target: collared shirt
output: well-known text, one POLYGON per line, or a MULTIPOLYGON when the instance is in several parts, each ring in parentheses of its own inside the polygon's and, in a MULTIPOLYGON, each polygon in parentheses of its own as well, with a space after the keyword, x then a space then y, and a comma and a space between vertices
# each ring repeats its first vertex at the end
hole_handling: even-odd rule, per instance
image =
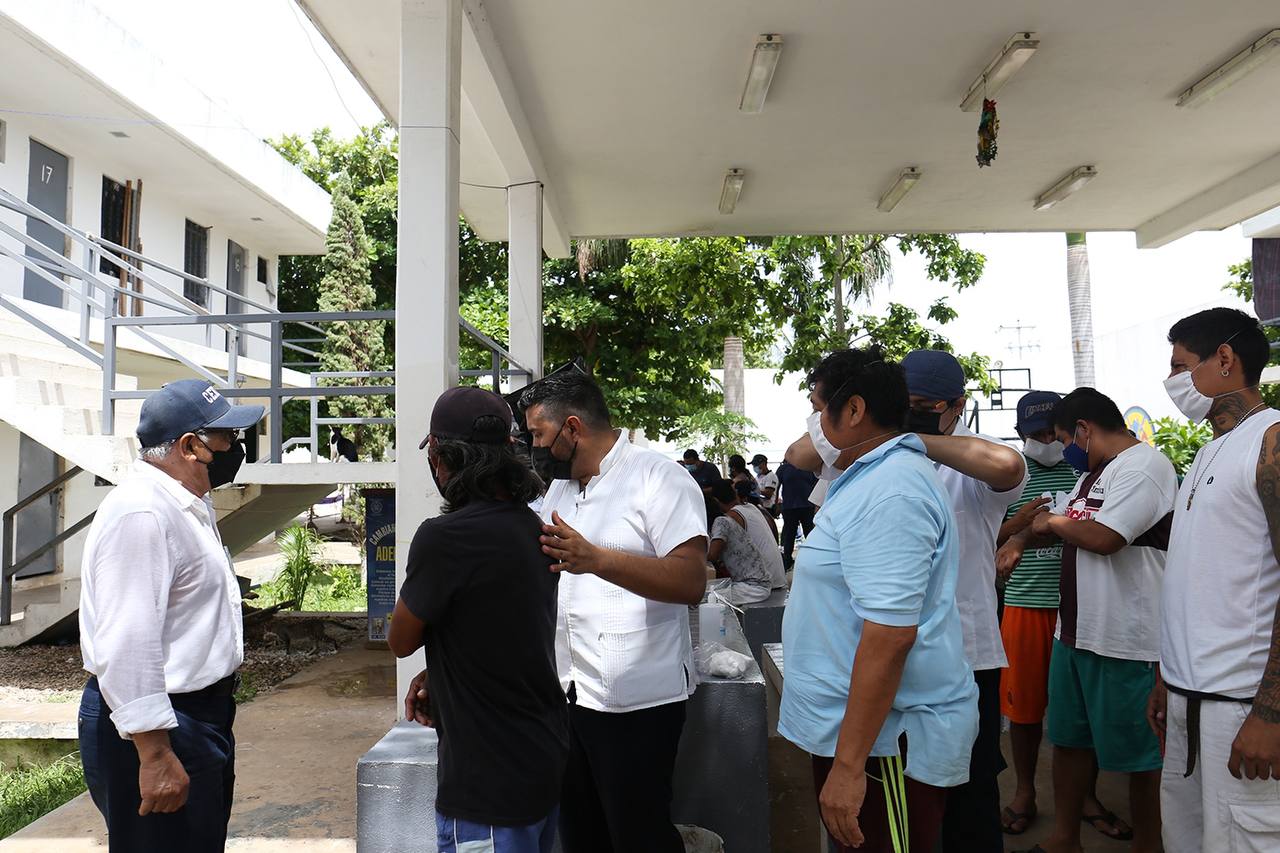
MULTIPOLYGON (((1062 562, 1062 544, 1059 540, 1051 545, 1027 550, 1005 585, 1004 601, 1007 606, 1035 609, 1057 609, 1059 602, 1059 584, 1062 562)), ((1024 455, 1030 473, 1021 497, 1009 506, 1005 518, 1012 518, 1024 505, 1041 497, 1048 496, 1056 501, 1059 493, 1072 494, 1078 485, 1079 475, 1064 460, 1050 468, 1024 455)))
POLYGON ((197 497, 162 470, 142 460, 134 462, 132 476, 114 489, 103 501, 88 532, 83 555, 79 620, 84 668, 96 676, 118 732, 125 738, 134 733, 176 728, 177 722, 168 694, 198 691, 234 673, 243 661, 243 630, 239 586, 216 526, 214 510, 208 498, 197 497))
MULTIPOLYGON (((594 711, 625 712, 681 701, 693 692, 697 680, 692 658, 688 606, 648 600, 595 575, 564 573, 559 584, 556 647, 557 666, 563 689, 575 684, 577 704, 594 711)), ((602 460, 599 473, 584 488, 575 480, 554 480, 549 488, 540 513, 547 522, 554 512, 596 546, 644 557, 662 558, 688 540, 707 536, 705 500, 693 478, 680 466, 656 452, 630 444, 626 431, 620 431, 612 449, 602 460)))
MULTIPOLYGON (((1024 461, 1022 481, 1014 488, 1003 492, 994 490, 986 483, 945 466, 937 466, 940 479, 951 500, 959 531, 960 572, 956 588, 956 599, 963 627, 966 654, 975 671, 1007 667, 997 612, 995 553, 998 534, 1009 506, 1020 498, 1028 479, 1024 461)), ((961 421, 956 428, 953 435, 975 437, 1003 445, 997 438, 973 433, 961 421)))
POLYGON ((955 519, 948 498, 918 436, 904 434, 861 456, 831 487, 823 509, 801 547, 782 629, 786 672, 778 729, 781 734, 813 755, 833 756, 847 705, 852 669, 865 622, 918 629, 891 707, 870 754, 874 756, 897 755, 899 734, 907 733, 907 776, 929 784, 948 787, 966 782, 978 722, 977 688, 965 656, 960 619, 955 602, 959 552, 955 519))

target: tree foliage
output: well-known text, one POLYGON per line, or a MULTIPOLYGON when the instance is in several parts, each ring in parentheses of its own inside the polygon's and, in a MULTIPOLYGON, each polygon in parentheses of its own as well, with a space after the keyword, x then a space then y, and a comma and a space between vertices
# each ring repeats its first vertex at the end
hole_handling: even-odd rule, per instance
MULTIPOLYGON (((1240 263, 1229 266, 1228 271, 1232 278, 1223 286, 1223 290, 1233 292, 1243 300, 1252 304, 1254 297, 1254 284, 1252 274, 1252 258, 1247 258, 1240 263)), ((1273 365, 1280 364, 1280 354, 1274 346, 1280 345, 1280 327, 1272 326, 1263 326, 1264 334, 1273 347, 1268 364, 1273 365)), ((1280 408, 1280 385, 1261 385, 1259 390, 1266 404, 1272 408, 1280 408)))
POLYGON ((739 414, 721 409, 707 409, 677 418, 675 427, 669 436, 669 440, 698 449, 702 458, 718 463, 723 463, 733 454, 745 455, 748 445, 766 442, 768 437, 756 431, 756 425, 751 419, 739 414))
POLYGON ((1165 417, 1155 421, 1153 439, 1156 447, 1171 461, 1180 479, 1184 476, 1199 450, 1213 438, 1212 427, 1206 422, 1192 423, 1186 420, 1165 417))
MULTIPOLYGON (((352 312, 372 309, 376 298, 370 279, 369 244, 359 211, 350 194, 348 181, 337 182, 332 194, 332 216, 326 241, 326 253, 321 260, 324 273, 319 286, 318 309, 323 312, 352 312)), ((325 340, 320 351, 321 370, 328 372, 358 372, 387 370, 391 363, 386 354, 386 323, 382 321, 329 323, 324 326, 325 340)), ((326 397, 328 416, 342 418, 375 418, 392 416, 393 408, 385 397, 363 396, 326 397)), ((345 430, 363 454, 375 460, 380 459, 392 432, 392 426, 381 424, 356 424, 345 430)), ((370 379, 327 378, 322 384, 348 386, 382 383, 370 379)))

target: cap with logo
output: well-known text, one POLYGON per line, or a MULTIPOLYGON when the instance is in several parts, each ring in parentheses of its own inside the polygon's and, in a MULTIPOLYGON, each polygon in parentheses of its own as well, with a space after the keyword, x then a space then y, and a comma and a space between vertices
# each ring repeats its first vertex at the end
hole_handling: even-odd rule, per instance
POLYGON ((207 429, 239 430, 252 427, 263 417, 264 407, 260 405, 234 406, 214 387, 204 379, 185 379, 168 383, 145 399, 141 409, 140 418, 136 433, 142 447, 155 447, 178 438, 187 433, 207 429))
POLYGON ((425 448, 431 436, 441 439, 447 439, 496 444, 505 443, 510 438, 513 421, 513 415, 509 404, 500 396, 490 391, 475 387, 456 387, 445 391, 436 401, 430 420, 430 432, 419 445, 419 449, 425 448))
POLYGON ((965 378, 963 369, 958 361, 952 354, 937 350, 915 350, 907 355, 902 362, 909 394, 932 400, 951 402, 965 395, 965 378))
POLYGON ((752 458, 751 463, 752 465, 756 465, 767 464, 767 457, 762 454, 757 454, 752 458))
POLYGON ((1054 409, 1061 400, 1061 395, 1050 391, 1031 391, 1020 398, 1017 404, 1017 413, 1016 428, 1025 436, 1052 427, 1052 417, 1054 409))

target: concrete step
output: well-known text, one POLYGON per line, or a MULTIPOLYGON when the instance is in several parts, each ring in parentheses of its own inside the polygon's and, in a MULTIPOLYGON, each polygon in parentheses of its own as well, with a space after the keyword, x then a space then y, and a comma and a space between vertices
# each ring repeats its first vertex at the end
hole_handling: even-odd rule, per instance
MULTIPOLYGON (((0 377, 10 377, 96 389, 101 395, 102 370, 92 363, 69 364, 37 358, 20 352, 0 352, 0 377)), ((120 390, 137 390, 137 378, 129 375, 116 373, 116 388, 120 390)))
POLYGON ((100 408, 102 396, 99 373, 94 385, 85 385, 42 379, 29 379, 25 377, 0 376, 0 399, 11 405, 30 406, 57 406, 93 409, 100 408))
MULTIPOLYGON (((103 436, 101 411, 95 408, 43 406, 38 408, 53 422, 61 422, 64 434, 71 436, 103 436)), ((113 436, 130 436, 135 433, 140 417, 141 400, 121 400, 116 402, 114 429, 113 436)))
POLYGON ((33 359, 56 364, 98 369, 96 364, 63 344, 51 338, 44 341, 28 340, 20 338, 0 337, 0 356, 7 354, 14 354, 24 359, 33 359))

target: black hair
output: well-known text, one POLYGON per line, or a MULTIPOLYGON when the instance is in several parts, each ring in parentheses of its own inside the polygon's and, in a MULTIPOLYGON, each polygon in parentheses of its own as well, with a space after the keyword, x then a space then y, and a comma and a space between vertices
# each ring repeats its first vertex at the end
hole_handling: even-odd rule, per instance
POLYGON ((747 468, 745 460, 743 456, 738 454, 732 454, 728 459, 728 467, 731 472, 745 472, 747 468))
POLYGON ((737 494, 735 487, 730 480, 722 479, 714 482, 711 486, 710 494, 717 502, 728 504, 736 502, 737 494))
POLYGON ((860 396, 865 402, 869 416, 877 424, 888 429, 903 429, 908 414, 909 398, 905 376, 899 363, 886 360, 885 352, 878 346, 873 345, 868 347, 836 351, 825 357, 809 375, 807 381, 809 389, 816 392, 834 412, 842 409, 854 395, 860 396))
POLYGON ((1242 362, 1246 379, 1251 385, 1258 382, 1270 356, 1269 344, 1258 321, 1243 311, 1225 307, 1219 307, 1202 311, 1179 320, 1169 331, 1168 340, 1170 344, 1179 344, 1203 360, 1209 358, 1224 344, 1229 345, 1242 362))
POLYGON ((447 513, 460 509, 474 500, 509 500, 522 504, 527 504, 537 499, 544 491, 544 485, 536 473, 515 454, 513 445, 509 443, 482 443, 451 439, 437 439, 434 459, 447 470, 448 477, 442 488, 443 511, 447 513))
POLYGON ((1079 421, 1084 421, 1111 432, 1124 432, 1129 429, 1117 405, 1112 399, 1091 387, 1080 387, 1063 397, 1054 408, 1052 418, 1054 426, 1066 432, 1073 432, 1079 421))
POLYGON ((689 449, 684 452, 683 457, 684 461, 691 461, 699 459, 699 455, 697 451, 693 449, 689 449))
POLYGON ((541 405, 548 415, 562 422, 570 416, 576 416, 591 429, 609 429, 612 425, 610 414, 600 387, 589 377, 576 371, 564 371, 549 376, 528 388, 520 398, 520 408, 524 413, 536 405, 541 405))

